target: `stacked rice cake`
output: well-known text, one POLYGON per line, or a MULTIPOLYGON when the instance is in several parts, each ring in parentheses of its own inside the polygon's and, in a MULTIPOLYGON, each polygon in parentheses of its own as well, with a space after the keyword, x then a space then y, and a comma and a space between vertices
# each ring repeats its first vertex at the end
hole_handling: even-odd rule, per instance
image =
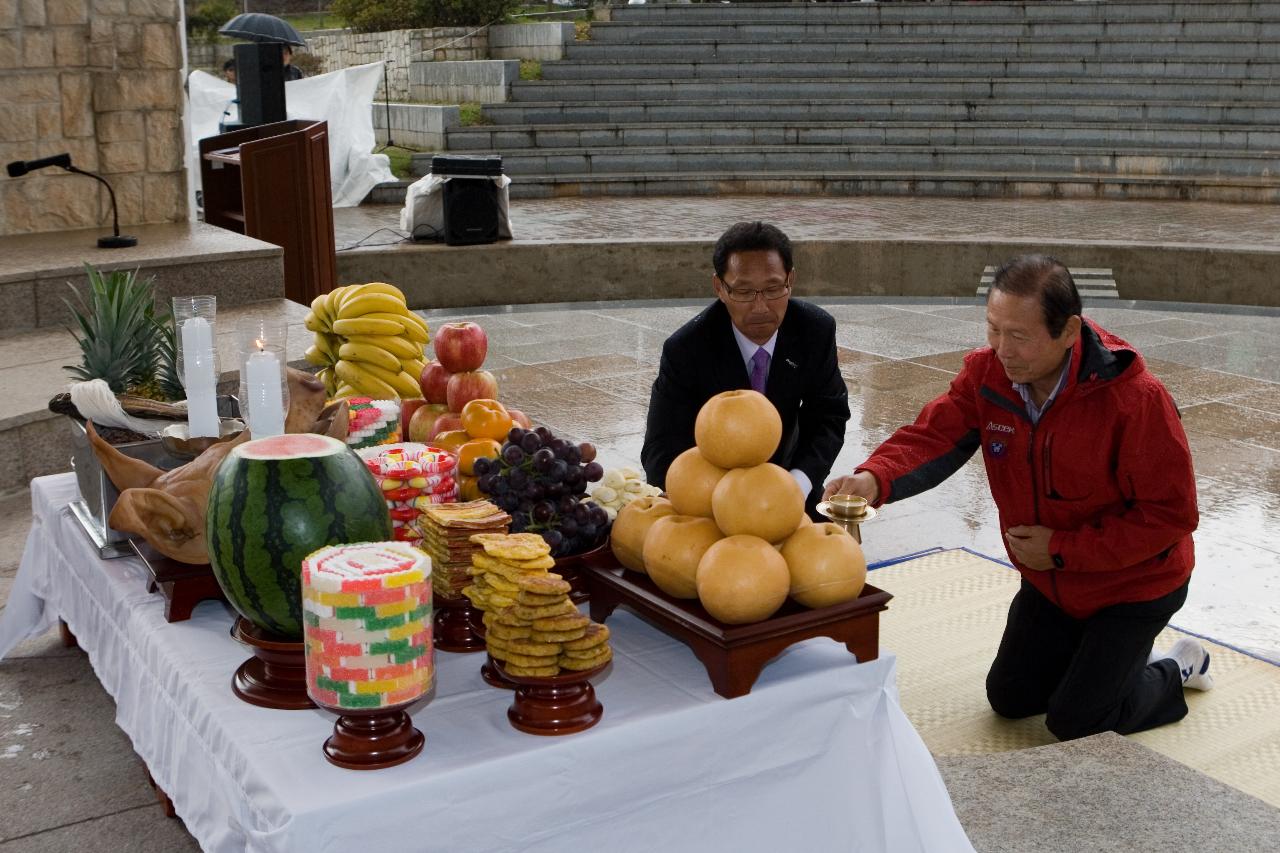
POLYGON ((434 678, 432 632, 432 589, 429 581, 430 561, 421 551, 400 541, 329 546, 312 553, 301 562, 305 653, 308 692, 317 703, 332 708, 380 708, 415 701, 429 690, 434 678))
POLYGON ((586 671, 602 665, 612 659, 608 627, 593 622, 569 600, 570 583, 548 570, 556 565, 545 542, 536 533, 473 537, 484 549, 472 556, 474 583, 463 591, 484 614, 487 650, 491 657, 502 662, 507 672, 517 676, 550 677, 565 671, 586 671))
POLYGON ((400 400, 375 400, 365 397, 347 397, 349 426, 346 444, 355 449, 400 442, 400 400))
POLYGON ((422 538, 418 522, 424 508, 436 504, 457 502, 458 488, 455 478, 457 458, 448 451, 416 444, 395 444, 361 450, 360 455, 382 490, 392 520, 394 539, 422 547, 422 538))
POLYGON ((472 536, 478 534, 505 534, 512 518, 487 500, 477 500, 463 503, 424 505, 416 521, 422 542, 421 546, 430 556, 433 564, 431 582, 436 595, 445 598, 458 598, 472 581, 469 571, 472 566, 472 555, 480 549, 480 544, 470 541, 472 536))

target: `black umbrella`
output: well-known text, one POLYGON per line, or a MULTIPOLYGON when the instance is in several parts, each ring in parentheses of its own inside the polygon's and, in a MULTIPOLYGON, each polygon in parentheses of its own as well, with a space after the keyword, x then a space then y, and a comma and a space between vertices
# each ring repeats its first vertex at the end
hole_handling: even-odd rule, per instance
POLYGON ((221 27, 218 32, 225 36, 263 43, 273 42, 290 44, 306 47, 306 42, 292 25, 278 17, 262 13, 244 13, 236 16, 221 27))

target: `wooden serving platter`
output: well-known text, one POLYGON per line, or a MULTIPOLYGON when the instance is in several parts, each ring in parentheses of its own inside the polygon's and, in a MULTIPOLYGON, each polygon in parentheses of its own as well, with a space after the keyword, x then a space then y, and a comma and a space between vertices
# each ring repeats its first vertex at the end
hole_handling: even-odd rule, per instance
POLYGON ((590 616, 602 624, 618 605, 624 605, 658 629, 689 646, 706 669, 715 692, 729 699, 748 694, 765 665, 790 645, 815 637, 828 637, 842 643, 861 663, 878 658, 879 613, 886 609, 892 595, 868 584, 856 600, 825 608, 808 609, 788 600, 772 618, 747 625, 726 625, 711 617, 698 601, 673 598, 659 589, 647 576, 624 569, 610 554, 601 556, 583 570, 590 592, 590 616))

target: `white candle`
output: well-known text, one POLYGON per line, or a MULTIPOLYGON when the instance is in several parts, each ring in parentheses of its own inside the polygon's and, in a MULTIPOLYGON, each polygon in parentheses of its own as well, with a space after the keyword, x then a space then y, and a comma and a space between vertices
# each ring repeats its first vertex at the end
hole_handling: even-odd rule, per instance
POLYGON ((207 320, 201 317, 193 317, 184 321, 181 326, 181 342, 183 354, 184 383, 187 396, 189 437, 217 437, 219 433, 219 421, 217 411, 212 328, 207 320))
POLYGON ((254 439, 284 434, 284 407, 281 387, 282 377, 280 360, 274 352, 262 348, 262 342, 258 341, 259 350, 250 354, 246 368, 246 381, 248 398, 248 425, 254 439))

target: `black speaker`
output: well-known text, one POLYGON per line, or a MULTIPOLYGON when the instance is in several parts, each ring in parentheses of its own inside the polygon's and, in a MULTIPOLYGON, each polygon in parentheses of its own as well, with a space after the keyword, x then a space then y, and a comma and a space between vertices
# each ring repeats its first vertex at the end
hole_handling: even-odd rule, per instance
POLYGON ((284 47, 279 43, 248 43, 234 45, 237 93, 240 109, 240 126, 249 127, 278 122, 286 120, 285 82, 282 57, 284 47))
POLYGON ((446 245, 466 245, 492 243, 498 241, 500 219, 499 190, 494 181, 488 177, 454 177, 443 185, 443 226, 446 245))

